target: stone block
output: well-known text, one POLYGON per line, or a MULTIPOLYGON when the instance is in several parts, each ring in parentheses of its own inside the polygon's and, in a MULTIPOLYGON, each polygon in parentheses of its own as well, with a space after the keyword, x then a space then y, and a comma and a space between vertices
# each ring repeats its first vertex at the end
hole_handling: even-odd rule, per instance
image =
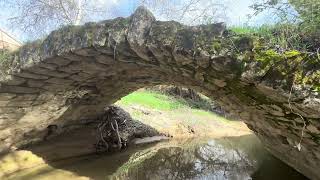
POLYGON ((18 73, 15 75, 20 77, 34 79, 40 80, 44 80, 49 78, 48 76, 37 74, 29 72, 22 72, 18 73))
POLYGON ((43 86, 43 85, 46 83, 40 80, 28 80, 27 85, 29 87, 34 87, 38 88, 43 86))
POLYGON ((69 76, 70 75, 64 72, 60 72, 56 70, 51 70, 39 67, 34 67, 30 69, 29 68, 29 72, 30 70, 34 73, 44 75, 60 78, 64 78, 69 76))
POLYGON ((58 66, 58 65, 50 63, 41 63, 40 62, 39 67, 45 68, 51 70, 56 70, 58 66))
POLYGON ((8 85, 17 86, 15 85, 20 85, 26 82, 26 79, 24 78, 11 75, 12 76, 7 76, 4 83, 8 85))
POLYGON ((73 83, 74 81, 67 79, 55 78, 51 78, 45 81, 48 83, 56 84, 63 85, 69 85, 73 83))
POLYGON ((39 93, 40 91, 40 89, 36 88, 25 87, 17 86, 1 86, 0 89, 0 93, 13 93, 26 94, 30 94, 39 93))

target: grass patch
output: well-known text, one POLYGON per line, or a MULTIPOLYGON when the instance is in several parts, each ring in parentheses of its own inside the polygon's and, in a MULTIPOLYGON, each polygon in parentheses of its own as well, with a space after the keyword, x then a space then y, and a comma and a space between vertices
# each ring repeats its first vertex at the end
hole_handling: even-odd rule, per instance
POLYGON ((250 35, 254 34, 263 36, 264 35, 272 35, 272 31, 276 28, 275 27, 274 25, 264 25, 262 26, 257 27, 249 26, 233 26, 228 28, 228 29, 237 34, 241 34, 250 35))
MULTIPOLYGON (((137 91, 130 94, 124 97, 115 104, 122 106, 138 105, 140 106, 151 109, 156 110, 167 111, 171 111, 179 109, 183 109, 181 111, 182 112, 189 111, 185 114, 190 114, 190 113, 196 116, 196 117, 203 118, 213 119, 217 120, 221 122, 230 122, 230 120, 216 114, 205 109, 198 108, 193 106, 187 101, 183 99, 176 97, 165 95, 158 92, 144 90, 142 91, 137 91)), ((137 118, 143 116, 143 115, 144 114, 139 111, 132 113, 133 116, 137 118)), ((180 111, 173 111, 176 112, 180 112, 180 111)))
POLYGON ((248 26, 235 26, 231 27, 228 29, 237 34, 249 34, 257 32, 257 28, 248 26))
POLYGON ((131 104, 140 105, 149 108, 160 110, 172 110, 184 107, 187 107, 187 103, 182 100, 181 100, 161 94, 154 92, 142 91, 138 91, 130 94, 124 97, 119 101, 118 100, 117 104, 122 105, 133 105, 131 104))
POLYGON ((239 36, 244 35, 256 38, 258 38, 267 49, 272 49, 277 48, 275 49, 289 50, 293 50, 295 49, 301 51, 312 52, 316 51, 319 46, 319 43, 317 39, 318 35, 309 34, 302 31, 299 26, 295 24, 285 23, 277 23, 279 24, 266 25, 268 24, 257 27, 247 26, 246 25, 242 26, 232 26, 228 28, 231 32, 236 33, 232 35, 239 36))

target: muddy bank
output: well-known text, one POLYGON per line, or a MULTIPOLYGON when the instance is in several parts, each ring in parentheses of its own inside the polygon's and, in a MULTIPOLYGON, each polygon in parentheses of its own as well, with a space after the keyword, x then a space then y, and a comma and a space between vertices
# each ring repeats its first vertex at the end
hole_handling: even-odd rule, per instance
POLYGON ((252 133, 244 123, 240 121, 230 121, 225 118, 215 114, 211 112, 188 108, 182 108, 166 111, 168 110, 159 110, 150 108, 135 104, 125 105, 121 104, 121 106, 125 111, 130 113, 134 119, 136 119, 144 124, 152 127, 162 134, 168 134, 175 139, 195 138, 200 137, 209 137, 213 138, 234 136, 238 136, 247 135, 252 133))

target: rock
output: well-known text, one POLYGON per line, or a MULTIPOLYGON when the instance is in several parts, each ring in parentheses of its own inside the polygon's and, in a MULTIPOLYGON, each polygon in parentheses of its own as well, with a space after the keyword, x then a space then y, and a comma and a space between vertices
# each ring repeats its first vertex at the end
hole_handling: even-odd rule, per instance
POLYGON ((213 81, 215 85, 221 88, 226 86, 227 85, 225 81, 224 80, 214 79, 213 81))
POLYGON ((130 25, 128 29, 127 38, 130 45, 132 49, 133 50, 141 57, 146 60, 151 60, 147 53, 148 51, 146 47, 144 46, 149 35, 150 29, 152 25, 153 22, 155 22, 155 18, 151 12, 147 9, 144 7, 140 6, 130 18, 130 25))
POLYGON ((33 79, 40 80, 48 79, 50 77, 46 76, 33 73, 26 72, 22 72, 18 74, 15 74, 20 77, 33 79))
POLYGON ((308 131, 309 131, 314 134, 320 134, 320 130, 316 127, 313 125, 311 124, 306 127, 308 131))

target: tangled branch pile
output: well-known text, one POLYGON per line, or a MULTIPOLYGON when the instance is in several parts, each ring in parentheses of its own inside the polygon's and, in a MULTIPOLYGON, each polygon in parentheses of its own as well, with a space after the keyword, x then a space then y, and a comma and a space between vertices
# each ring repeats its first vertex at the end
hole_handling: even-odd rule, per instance
POLYGON ((111 106, 106 108, 104 113, 102 117, 100 119, 100 123, 98 124, 97 131, 97 138, 96 149, 98 152, 103 151, 109 151, 113 149, 119 149, 119 150, 126 147, 127 139, 126 134, 121 132, 127 127, 126 122, 130 117, 126 112, 119 108, 115 106, 111 106))
POLYGON ((95 147, 97 152, 102 152, 120 150, 126 148, 132 139, 137 138, 160 135, 154 128, 153 128, 132 119, 130 115, 125 111, 119 107, 115 106, 110 106, 105 109, 104 114, 100 117, 98 126, 97 127, 97 142, 95 143, 95 147))

